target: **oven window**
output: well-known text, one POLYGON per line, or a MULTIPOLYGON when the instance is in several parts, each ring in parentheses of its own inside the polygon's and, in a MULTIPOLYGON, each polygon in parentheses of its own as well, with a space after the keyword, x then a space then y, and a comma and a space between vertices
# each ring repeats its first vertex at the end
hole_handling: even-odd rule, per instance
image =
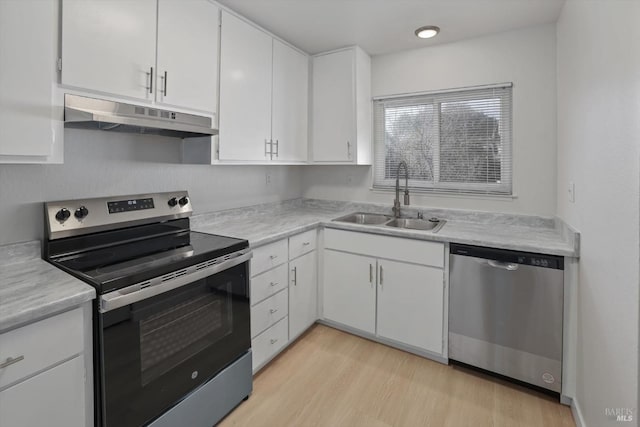
POLYGON ((194 356, 231 333, 233 324, 231 306, 231 282, 222 289, 218 288, 218 292, 205 294, 198 294, 187 300, 153 315, 141 321, 140 328, 141 381, 143 386, 194 356))

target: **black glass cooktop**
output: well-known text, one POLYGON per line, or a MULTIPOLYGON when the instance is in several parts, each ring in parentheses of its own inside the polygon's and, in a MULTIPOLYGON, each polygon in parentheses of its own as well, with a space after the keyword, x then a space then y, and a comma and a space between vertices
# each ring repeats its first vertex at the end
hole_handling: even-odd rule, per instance
POLYGON ((247 248, 249 242, 241 239, 190 231, 186 229, 175 228, 175 224, 154 224, 130 229, 117 235, 112 233, 66 239, 62 241, 47 242, 48 260, 55 265, 95 286, 99 294, 105 293, 196 264, 247 248))

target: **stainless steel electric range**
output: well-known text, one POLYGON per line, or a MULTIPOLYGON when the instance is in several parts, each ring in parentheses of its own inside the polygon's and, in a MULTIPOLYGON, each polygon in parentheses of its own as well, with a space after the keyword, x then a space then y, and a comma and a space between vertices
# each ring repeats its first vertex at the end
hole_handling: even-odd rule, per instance
POLYGON ((176 426, 211 427, 252 392, 249 287, 249 260, 252 255, 246 240, 190 231, 189 220, 192 211, 188 193, 178 192, 51 202, 45 204, 46 239, 43 246, 45 260, 94 286, 98 295, 94 305, 94 368, 96 427, 176 426))

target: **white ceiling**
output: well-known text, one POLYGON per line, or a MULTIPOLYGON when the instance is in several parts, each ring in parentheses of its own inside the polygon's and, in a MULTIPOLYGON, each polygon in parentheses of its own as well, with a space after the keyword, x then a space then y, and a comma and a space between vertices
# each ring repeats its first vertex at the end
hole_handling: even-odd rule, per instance
POLYGON ((221 3, 303 50, 312 54, 355 44, 359 45, 369 53, 374 55, 427 46, 556 21, 565 0, 217 0, 221 3), (426 25, 438 25, 442 32, 432 40, 420 40, 414 36, 414 29, 426 25))

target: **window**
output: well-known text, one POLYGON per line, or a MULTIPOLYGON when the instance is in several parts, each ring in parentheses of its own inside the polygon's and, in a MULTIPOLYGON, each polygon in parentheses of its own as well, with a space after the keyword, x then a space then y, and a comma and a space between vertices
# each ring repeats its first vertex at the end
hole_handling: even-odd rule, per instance
MULTIPOLYGON (((412 190, 435 192, 512 195, 512 132, 511 127, 512 105, 512 87, 510 83, 496 86, 379 98, 374 100, 375 150, 374 187, 383 189, 394 188, 398 164, 403 160, 407 163, 409 172, 409 185, 412 190)), ((401 176, 404 180, 404 171, 401 176)))

